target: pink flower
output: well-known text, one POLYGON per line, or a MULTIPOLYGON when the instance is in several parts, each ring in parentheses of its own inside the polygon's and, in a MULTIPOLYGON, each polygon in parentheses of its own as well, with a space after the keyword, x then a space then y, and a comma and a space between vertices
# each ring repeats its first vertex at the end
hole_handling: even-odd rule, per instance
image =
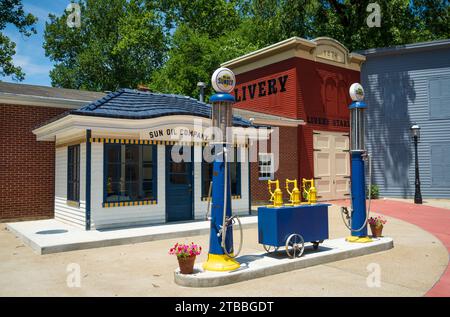
POLYGON ((182 258, 188 257, 191 256, 195 256, 201 254, 201 250, 202 250, 201 246, 198 245, 193 242, 189 243, 191 244, 184 244, 176 243, 173 247, 169 249, 169 254, 173 255, 177 255, 177 257, 182 258))

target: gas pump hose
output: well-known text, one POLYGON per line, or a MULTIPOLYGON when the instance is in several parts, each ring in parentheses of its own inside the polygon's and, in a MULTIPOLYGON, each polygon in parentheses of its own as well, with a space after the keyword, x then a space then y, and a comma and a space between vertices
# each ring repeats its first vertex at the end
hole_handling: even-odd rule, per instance
MULTIPOLYGON (((351 231, 354 232, 358 232, 362 230, 367 224, 369 217, 371 205, 371 196, 372 176, 372 163, 370 154, 366 153, 367 159, 368 157, 369 171, 369 189, 368 206, 366 209, 366 215, 365 220, 363 224, 360 228, 356 229, 352 229, 350 223, 350 227, 347 222, 344 218, 344 213, 345 207, 341 207, 340 212, 341 210, 341 217, 343 221, 345 226, 351 231)), ((350 192, 351 212, 353 212, 353 207, 351 189, 350 192)))
POLYGON ((237 215, 231 216, 227 222, 226 215, 228 196, 228 188, 229 186, 228 181, 227 150, 224 146, 224 175, 225 173, 224 182, 224 200, 223 217, 222 234, 222 238, 221 245, 226 255, 232 258, 236 258, 240 253, 242 248, 243 240, 243 233, 241 221, 237 215), (232 254, 229 253, 226 247, 226 242, 227 226, 232 225, 234 218, 238 222, 239 226, 240 235, 238 252, 234 252, 234 246, 232 254))

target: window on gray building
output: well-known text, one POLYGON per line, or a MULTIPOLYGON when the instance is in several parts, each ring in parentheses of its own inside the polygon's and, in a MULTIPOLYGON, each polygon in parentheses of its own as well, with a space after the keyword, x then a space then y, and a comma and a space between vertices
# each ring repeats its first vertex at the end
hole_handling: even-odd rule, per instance
POLYGON ((448 187, 450 183, 450 144, 440 143, 431 144, 431 163, 432 185, 434 187, 440 187, 438 186, 448 187))
POLYGON ((429 100, 430 114, 430 118, 435 119, 446 119, 450 118, 450 77, 445 78, 435 78, 429 80, 429 100))

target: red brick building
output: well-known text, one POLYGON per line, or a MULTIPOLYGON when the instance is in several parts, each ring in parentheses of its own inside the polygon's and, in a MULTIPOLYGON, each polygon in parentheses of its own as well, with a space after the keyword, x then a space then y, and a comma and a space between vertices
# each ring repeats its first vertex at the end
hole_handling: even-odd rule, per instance
POLYGON ((1 137, 0 148, 0 221, 4 221, 20 219, 33 219, 53 217, 54 209, 54 178, 55 144, 51 142, 38 142, 32 131, 37 125, 41 124, 70 109, 77 108, 93 100, 100 98, 105 94, 82 91, 0 82, 0 133, 1 137))
POLYGON ((268 195, 266 178, 279 179, 284 193, 284 200, 288 199, 284 189, 286 178, 299 180, 299 186, 302 178, 315 178, 319 200, 343 198, 348 192, 350 170, 349 165, 349 113, 348 106, 351 102, 348 91, 351 84, 360 81, 360 68, 365 59, 362 55, 351 53, 340 43, 330 38, 318 38, 312 41, 294 37, 227 62, 221 65, 231 69, 235 73, 237 84, 234 94, 237 101, 235 105, 236 113, 248 119, 252 117, 255 124, 265 124, 279 128, 279 168, 269 176, 261 172, 261 161, 271 157, 272 149, 258 149, 259 163, 252 163, 251 172, 251 186, 253 202, 268 201, 268 195))

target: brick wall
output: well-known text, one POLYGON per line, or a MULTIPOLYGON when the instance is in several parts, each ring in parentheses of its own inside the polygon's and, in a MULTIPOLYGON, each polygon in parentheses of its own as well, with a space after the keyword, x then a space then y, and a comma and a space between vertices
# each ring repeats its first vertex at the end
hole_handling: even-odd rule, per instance
MULTIPOLYGON (((283 192, 283 198, 286 203, 289 197, 285 190, 285 179, 297 179, 299 176, 298 172, 299 170, 298 165, 299 159, 298 154, 298 150, 296 146, 298 143, 298 127, 279 127, 279 167, 275 174, 274 179, 280 180, 280 186, 283 192)), ((267 204, 270 197, 268 190, 267 181, 262 181, 258 179, 258 162, 251 163, 251 188, 252 204, 258 204, 262 203, 267 204)), ((271 150, 270 141, 267 149, 269 153, 271 150)))
POLYGON ((0 221, 20 219, 49 218, 53 216, 54 208, 54 169, 55 151, 53 142, 37 142, 32 130, 38 125, 68 110, 58 108, 26 106, 22 105, 10 105, 0 104, 0 133, 1 137, 0 148, 0 221))
POLYGON ((298 85, 297 70, 298 58, 291 58, 286 60, 240 74, 236 75, 236 88, 233 93, 237 99, 233 107, 243 109, 274 115, 282 116, 294 119, 298 117, 297 96, 298 85), (269 94, 269 81, 273 81, 274 87, 276 93, 269 94), (280 77, 285 79, 284 90, 281 90, 280 77), (254 87, 255 91, 252 99, 249 89, 254 87), (259 96, 262 88, 263 96, 259 96), (243 89, 245 86, 245 94, 243 89), (261 88, 259 84, 263 85, 261 88))

